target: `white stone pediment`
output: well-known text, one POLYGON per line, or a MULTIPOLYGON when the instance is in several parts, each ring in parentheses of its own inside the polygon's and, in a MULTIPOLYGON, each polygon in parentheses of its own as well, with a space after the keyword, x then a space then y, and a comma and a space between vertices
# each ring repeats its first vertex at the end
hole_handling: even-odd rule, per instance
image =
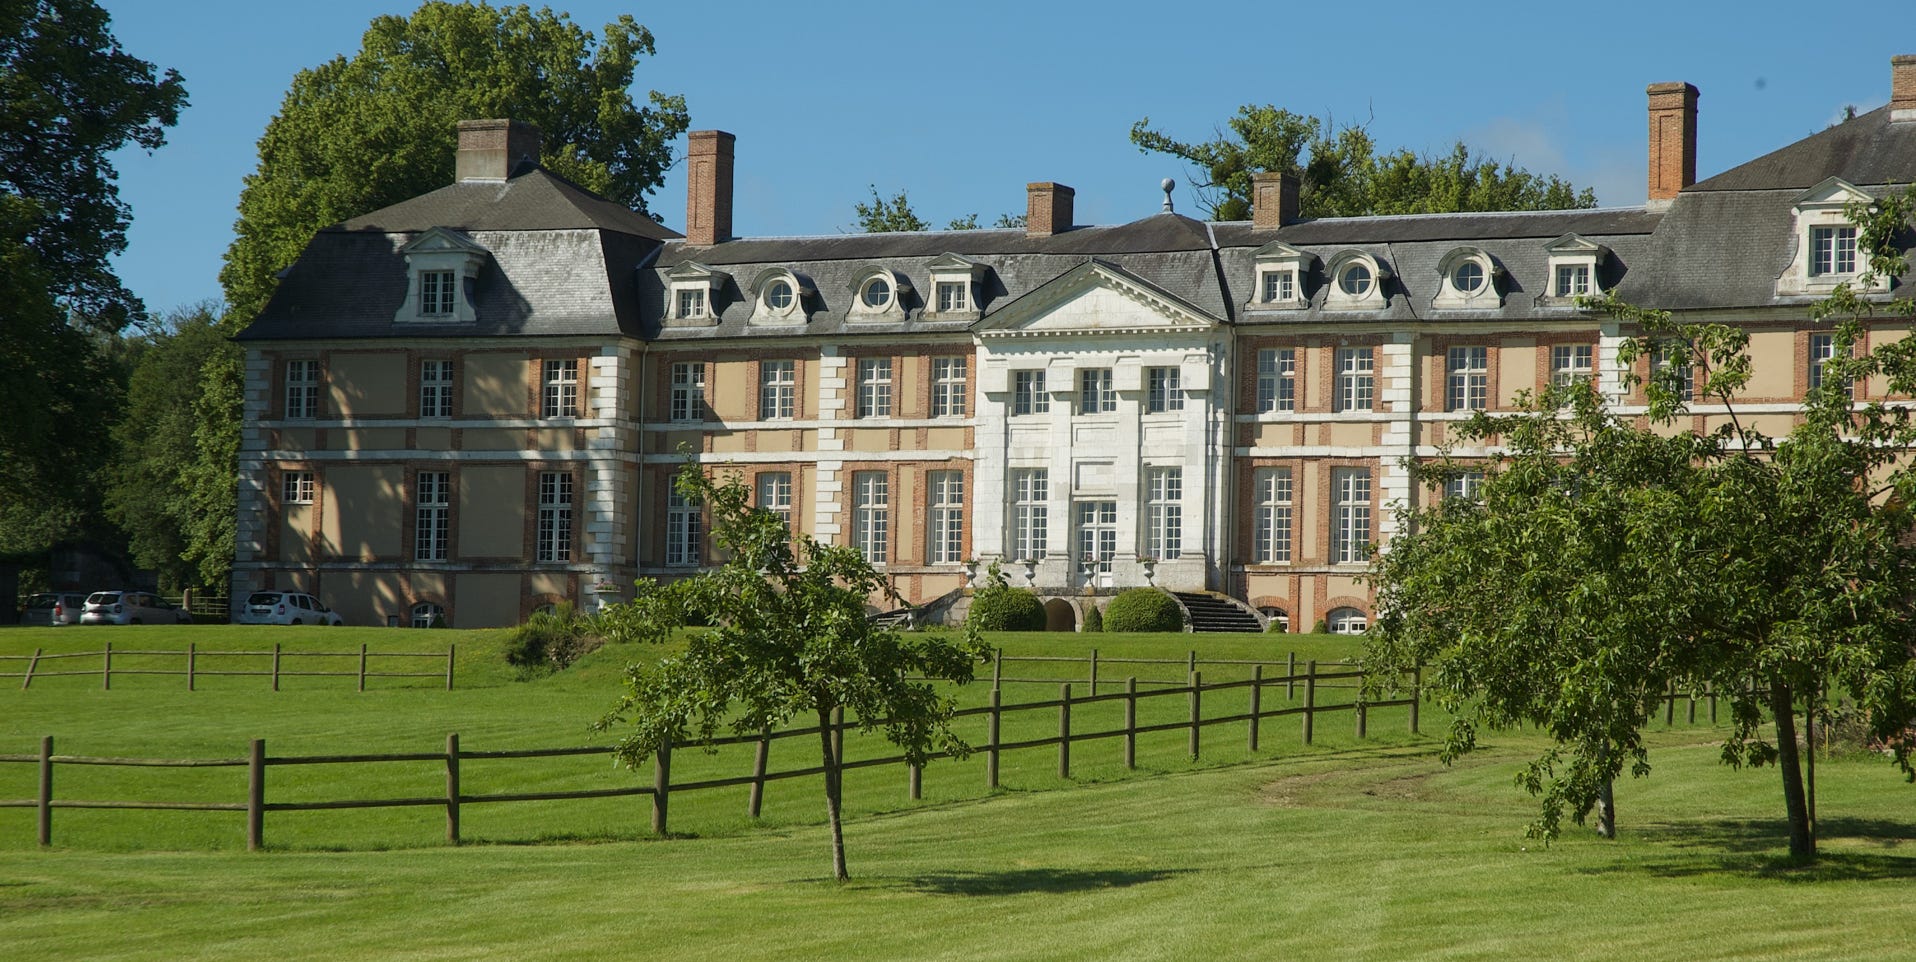
POLYGON ((403 255, 452 253, 457 254, 482 255, 489 254, 489 250, 462 232, 442 227, 435 227, 429 229, 398 249, 403 255))
POLYGON ((1813 187, 1798 198, 1795 205, 1797 212, 1813 209, 1840 208, 1851 202, 1866 202, 1874 200, 1874 196, 1838 177, 1832 176, 1813 187))
POLYGON ((1199 333, 1210 331, 1221 322, 1214 316, 1120 268, 1097 261, 1089 261, 998 309, 977 328, 981 336, 1043 336, 1047 335, 1180 332, 1199 333))

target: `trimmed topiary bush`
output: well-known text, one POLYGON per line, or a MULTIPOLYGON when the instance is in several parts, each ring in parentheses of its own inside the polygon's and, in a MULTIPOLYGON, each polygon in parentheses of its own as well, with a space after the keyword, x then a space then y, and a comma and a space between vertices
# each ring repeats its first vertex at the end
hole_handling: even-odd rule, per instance
POLYGON ((1176 600, 1164 592, 1149 588, 1133 588, 1121 592, 1110 602, 1103 615, 1104 629, 1113 632, 1166 632, 1183 630, 1183 613, 1176 600))
POLYGON ((974 593, 966 618, 966 623, 982 631, 1041 631, 1046 629, 1047 620, 1043 605, 1035 593, 1027 589, 1010 587, 1002 575, 997 565, 993 564, 989 569, 987 583, 974 593))
POLYGON ((1089 633, 1103 632, 1103 619, 1100 609, 1094 604, 1087 604, 1081 631, 1089 633))

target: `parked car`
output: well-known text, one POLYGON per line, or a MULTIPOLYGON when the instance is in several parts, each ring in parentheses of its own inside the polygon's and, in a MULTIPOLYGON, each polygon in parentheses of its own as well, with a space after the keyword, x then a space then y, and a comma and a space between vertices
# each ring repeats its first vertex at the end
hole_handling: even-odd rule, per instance
POLYGON ((311 624, 333 626, 344 626, 343 618, 312 595, 298 592, 262 591, 251 594, 239 614, 238 622, 242 624, 271 624, 292 625, 311 624))
POLYGON ((86 598, 84 609, 80 619, 82 624, 191 624, 193 620, 190 613, 150 592, 121 590, 96 592, 86 598))
POLYGON ((80 624, 86 598, 85 594, 70 592, 47 592, 33 595, 28 599, 20 620, 21 625, 36 625, 55 626, 80 624))

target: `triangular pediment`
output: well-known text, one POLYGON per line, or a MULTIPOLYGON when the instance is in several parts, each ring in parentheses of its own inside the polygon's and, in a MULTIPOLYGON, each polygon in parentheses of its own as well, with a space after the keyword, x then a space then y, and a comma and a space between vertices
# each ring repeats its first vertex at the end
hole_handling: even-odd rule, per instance
POLYGON ((1866 202, 1874 200, 1872 195, 1839 177, 1831 176, 1799 196, 1795 206, 1798 211, 1813 208, 1838 208, 1853 202, 1866 202))
POLYGON ((951 252, 947 252, 927 263, 927 271, 940 273, 975 272, 982 266, 977 262, 951 252))
POLYGON ((1130 334, 1209 331, 1222 320, 1172 293, 1116 265, 1093 258, 998 308, 974 328, 982 335, 1130 334))
POLYGON ((488 250, 463 232, 443 227, 434 227, 425 231, 400 248, 400 253, 407 255, 429 253, 490 254, 488 250))
POLYGON ((724 272, 694 261, 687 260, 680 263, 667 270, 666 275, 670 280, 679 281, 709 281, 727 276, 724 272))
POLYGON ((1607 248, 1603 245, 1592 241, 1574 232, 1563 235, 1544 247, 1546 252, 1552 254, 1601 254, 1607 252, 1607 248))
POLYGON ((1273 240, 1256 249, 1252 254, 1253 258, 1258 261, 1271 261, 1300 260, 1314 256, 1305 251, 1284 242, 1273 240))

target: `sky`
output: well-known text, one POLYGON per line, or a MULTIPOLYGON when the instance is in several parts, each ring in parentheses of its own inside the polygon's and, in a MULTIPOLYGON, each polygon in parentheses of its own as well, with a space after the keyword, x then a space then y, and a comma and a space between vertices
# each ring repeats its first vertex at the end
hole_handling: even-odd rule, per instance
MULTIPOLYGON (((1888 101, 1891 55, 1916 52, 1916 36, 1889 30, 1812 29, 1799 2, 1607 2, 1601 4, 1374 2, 1356 7, 1215 1, 1194 7, 1127 2, 814 3, 690 2, 651 5, 575 0, 552 5, 594 33, 625 12, 654 32, 658 54, 639 63, 632 95, 641 103, 650 89, 686 95, 693 129, 724 129, 737 135, 734 232, 743 237, 829 234, 851 230, 854 203, 905 189, 918 214, 939 227, 954 217, 1024 212, 1026 182, 1055 181, 1075 187, 1077 223, 1121 223, 1159 212, 1162 179, 1190 174, 1174 157, 1140 154, 1127 136, 1141 118, 1182 141, 1205 140, 1243 104, 1261 103, 1367 126, 1380 150, 1447 151, 1453 143, 1594 189, 1602 206, 1639 206, 1645 197, 1648 83, 1685 80, 1699 87, 1698 175, 1704 178, 1829 126, 1849 103, 1868 110, 1888 101)), ((157 315, 221 295, 218 280, 244 178, 257 167, 256 144, 297 71, 355 52, 371 18, 415 10, 410 0, 332 0, 319 4, 258 0, 101 0, 126 51, 183 75, 191 103, 159 152, 119 152, 120 191, 134 218, 117 272, 157 315)), ((685 221, 683 165, 672 169, 648 205, 676 229, 685 221)), ((1190 187, 1179 186, 1176 209, 1202 217, 1190 187)))

